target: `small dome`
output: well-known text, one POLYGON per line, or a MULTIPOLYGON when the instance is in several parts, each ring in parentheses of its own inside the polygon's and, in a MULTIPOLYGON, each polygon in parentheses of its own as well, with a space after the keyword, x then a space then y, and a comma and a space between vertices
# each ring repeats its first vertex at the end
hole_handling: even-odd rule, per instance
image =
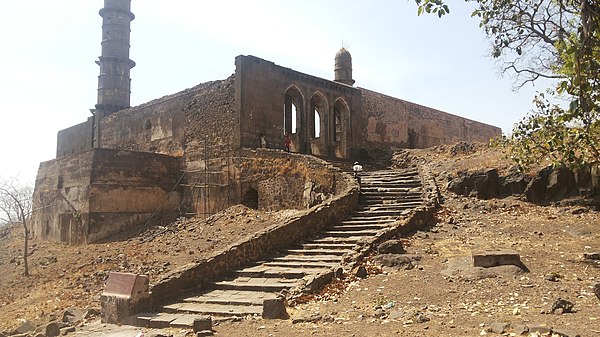
POLYGON ((336 58, 341 57, 351 57, 350 53, 344 48, 342 47, 336 54, 336 58))
POLYGON ((352 86, 355 82, 352 78, 352 58, 350 54, 346 49, 342 47, 336 54, 335 59, 335 66, 334 70, 335 74, 334 81, 346 84, 352 86))

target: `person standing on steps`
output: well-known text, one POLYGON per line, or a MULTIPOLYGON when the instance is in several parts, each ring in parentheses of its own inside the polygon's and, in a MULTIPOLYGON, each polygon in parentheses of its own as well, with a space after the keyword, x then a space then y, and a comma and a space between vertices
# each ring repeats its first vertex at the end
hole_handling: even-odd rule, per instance
POLYGON ((288 133, 286 133, 284 139, 284 149, 286 152, 290 152, 290 149, 291 139, 288 133))
POLYGON ((359 185, 359 188, 361 183, 361 179, 360 175, 363 170, 363 167, 358 162, 354 162, 353 167, 352 165, 353 174, 359 185))

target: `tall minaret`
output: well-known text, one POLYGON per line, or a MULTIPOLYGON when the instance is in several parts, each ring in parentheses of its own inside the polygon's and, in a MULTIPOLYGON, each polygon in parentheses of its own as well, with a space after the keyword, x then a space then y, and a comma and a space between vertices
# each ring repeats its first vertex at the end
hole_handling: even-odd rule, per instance
POLYGON ((96 63, 100 66, 100 74, 98 78, 98 95, 95 113, 96 121, 107 115, 126 108, 130 107, 130 69, 135 66, 135 62, 129 59, 130 41, 130 23, 135 17, 131 10, 131 0, 104 0, 104 7, 98 12, 103 19, 102 32, 102 48, 101 55, 96 63))

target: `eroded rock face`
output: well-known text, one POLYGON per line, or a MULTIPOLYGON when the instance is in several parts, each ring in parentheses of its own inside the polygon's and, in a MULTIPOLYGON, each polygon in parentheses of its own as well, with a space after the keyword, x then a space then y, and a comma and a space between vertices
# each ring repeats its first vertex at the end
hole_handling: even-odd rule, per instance
POLYGON ((460 195, 467 196, 473 196, 482 199, 489 199, 495 197, 500 196, 501 186, 501 181, 497 169, 487 169, 485 170, 479 170, 470 172, 462 171, 458 172, 458 176, 450 181, 448 185, 448 190, 460 195))

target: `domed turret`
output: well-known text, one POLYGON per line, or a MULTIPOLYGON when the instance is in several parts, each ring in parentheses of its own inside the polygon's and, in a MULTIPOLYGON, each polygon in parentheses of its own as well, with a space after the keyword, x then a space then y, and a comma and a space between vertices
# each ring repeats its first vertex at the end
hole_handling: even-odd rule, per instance
POLYGON ((343 83, 348 85, 352 85, 356 82, 352 78, 352 60, 351 55, 345 48, 341 48, 337 53, 335 57, 335 81, 343 83))

